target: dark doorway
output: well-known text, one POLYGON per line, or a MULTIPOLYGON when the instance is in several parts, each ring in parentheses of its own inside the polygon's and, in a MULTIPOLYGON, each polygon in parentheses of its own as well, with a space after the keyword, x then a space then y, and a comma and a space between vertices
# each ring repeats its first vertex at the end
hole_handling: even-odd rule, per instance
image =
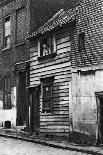
POLYGON ((102 96, 98 96, 97 99, 97 117, 98 127, 98 131, 97 144, 103 144, 103 97, 102 96))
POLYGON ((39 112, 39 89, 40 91, 39 87, 35 87, 37 88, 32 88, 31 91, 30 99, 31 105, 31 117, 30 121, 31 131, 34 132, 39 132, 40 117, 39 112))
POLYGON ((26 121, 27 110, 26 101, 26 72, 19 72, 18 77, 18 86, 17 90, 18 88, 17 93, 17 125, 20 126, 24 125, 26 121))

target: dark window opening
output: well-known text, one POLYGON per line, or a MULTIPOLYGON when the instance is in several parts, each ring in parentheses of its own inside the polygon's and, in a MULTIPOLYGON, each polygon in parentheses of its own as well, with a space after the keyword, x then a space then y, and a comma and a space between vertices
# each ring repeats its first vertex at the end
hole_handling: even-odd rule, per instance
POLYGON ((42 112, 45 113, 52 113, 52 107, 53 109, 52 102, 52 91, 53 83, 53 79, 49 78, 51 79, 46 79, 42 81, 42 112))
POLYGON ((82 33, 80 34, 79 35, 79 49, 84 49, 85 47, 85 35, 86 34, 82 33))
POLYGON ((4 87, 3 100, 3 107, 7 109, 10 109, 11 107, 11 90, 10 81, 10 77, 5 77, 4 80, 4 87))

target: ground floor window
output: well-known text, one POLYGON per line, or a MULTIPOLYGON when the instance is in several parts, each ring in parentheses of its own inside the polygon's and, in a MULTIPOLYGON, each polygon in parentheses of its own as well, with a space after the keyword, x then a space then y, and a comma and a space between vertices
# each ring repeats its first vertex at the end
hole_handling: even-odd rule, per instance
POLYGON ((42 113, 52 113, 53 109, 52 101, 53 87, 53 78, 45 78, 47 79, 42 79, 41 84, 42 84, 41 86, 42 92, 41 90, 42 94, 42 113))
POLYGON ((4 85, 3 98, 3 108, 10 109, 11 107, 11 88, 10 81, 10 77, 8 76, 9 77, 4 77, 4 85))

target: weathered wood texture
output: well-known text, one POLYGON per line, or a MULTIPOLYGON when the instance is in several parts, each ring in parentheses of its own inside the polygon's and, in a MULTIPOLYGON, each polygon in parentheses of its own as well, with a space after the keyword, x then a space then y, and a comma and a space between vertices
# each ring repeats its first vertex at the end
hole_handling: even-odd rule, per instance
POLYGON ((30 85, 35 85, 40 84, 40 78, 43 77, 45 78, 46 77, 54 76, 53 87, 53 114, 43 114, 41 111, 41 105, 42 101, 41 96, 40 94, 40 132, 53 133, 59 133, 64 134, 69 132, 69 83, 71 80, 71 71, 70 52, 70 47, 71 43, 70 38, 70 32, 69 30, 65 30, 65 32, 62 31, 56 32, 56 44, 57 54, 55 58, 47 59, 39 61, 38 62, 38 57, 37 40, 31 48, 30 51, 30 61, 31 59, 30 68, 30 85))

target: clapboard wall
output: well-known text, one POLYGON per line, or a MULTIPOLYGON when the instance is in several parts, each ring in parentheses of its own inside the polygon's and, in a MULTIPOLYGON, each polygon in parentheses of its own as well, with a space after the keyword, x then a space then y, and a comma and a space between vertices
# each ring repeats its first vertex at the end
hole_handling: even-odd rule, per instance
POLYGON ((31 41, 30 54, 30 62, 31 60, 30 67, 30 86, 37 85, 39 85, 41 77, 43 78, 47 77, 54 76, 53 87, 53 114, 43 114, 41 111, 41 92, 40 95, 40 132, 47 133, 60 134, 64 135, 69 133, 69 86, 71 79, 71 64, 70 57, 71 43, 71 39, 70 34, 71 36, 71 31, 70 29, 66 29, 64 30, 60 30, 56 32, 55 31, 56 43, 56 51, 57 53, 55 57, 51 59, 47 59, 38 61, 38 53, 37 38, 35 41, 35 39, 31 41))

